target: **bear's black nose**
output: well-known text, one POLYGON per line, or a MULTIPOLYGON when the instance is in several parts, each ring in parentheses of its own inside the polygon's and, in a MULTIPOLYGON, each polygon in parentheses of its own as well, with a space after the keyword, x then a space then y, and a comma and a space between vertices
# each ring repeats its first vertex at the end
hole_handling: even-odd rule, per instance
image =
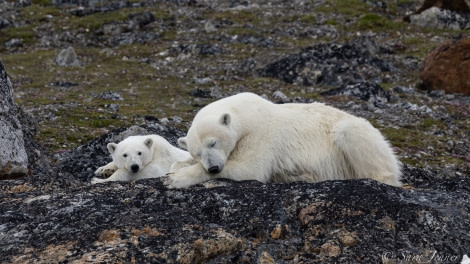
POLYGON ((220 172, 219 167, 220 166, 215 165, 217 166, 213 166, 208 169, 208 172, 212 174, 218 173, 220 172))
POLYGON ((131 170, 133 173, 137 173, 139 170, 139 165, 135 164, 133 165, 131 165, 131 170))

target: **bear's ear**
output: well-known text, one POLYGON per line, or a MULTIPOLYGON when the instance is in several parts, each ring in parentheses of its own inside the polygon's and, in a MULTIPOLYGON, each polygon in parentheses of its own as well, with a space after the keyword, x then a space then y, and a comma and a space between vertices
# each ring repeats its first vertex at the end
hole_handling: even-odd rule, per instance
POLYGON ((107 148, 108 150, 111 154, 114 153, 117 148, 117 144, 113 143, 109 143, 108 145, 107 143, 107 148))
POLYGON ((147 138, 144 142, 144 143, 149 149, 151 148, 153 144, 153 140, 151 138, 147 138))
POLYGON ((227 125, 229 125, 231 121, 231 117, 230 114, 226 113, 222 115, 220 119, 220 123, 223 125, 229 126, 227 125))
POLYGON ((183 138, 179 138, 178 141, 178 145, 184 149, 185 149, 187 150, 187 146, 186 137, 181 137, 183 138))

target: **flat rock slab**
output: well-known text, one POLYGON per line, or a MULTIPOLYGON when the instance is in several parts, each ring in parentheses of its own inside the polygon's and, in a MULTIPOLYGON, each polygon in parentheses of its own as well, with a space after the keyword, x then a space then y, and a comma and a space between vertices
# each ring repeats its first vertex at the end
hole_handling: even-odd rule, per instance
MULTIPOLYGON (((131 182, 116 182, 93 185, 73 186, 53 191, 40 191, 25 181, 1 182, 0 205, 0 263, 98 262, 103 263, 132 262, 141 263, 378 263, 394 263, 413 258, 441 260, 428 263, 458 263, 470 248, 470 183, 468 179, 438 182, 434 189, 411 189, 391 187, 371 180, 333 181, 311 184, 301 182, 286 184, 264 184, 254 181, 235 182, 228 180, 215 180, 187 189, 169 190, 164 187, 162 178, 131 182)), ((434 174, 405 168, 407 178, 424 179, 434 174)))

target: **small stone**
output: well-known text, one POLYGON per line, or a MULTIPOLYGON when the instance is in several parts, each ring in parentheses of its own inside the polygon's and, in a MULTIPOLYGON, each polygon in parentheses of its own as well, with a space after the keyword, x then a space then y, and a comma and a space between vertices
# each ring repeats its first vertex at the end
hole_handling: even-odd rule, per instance
POLYGON ((18 39, 14 38, 10 40, 5 43, 5 45, 7 48, 11 48, 22 47, 23 45, 23 41, 22 39, 18 39))
POLYGON ((208 21, 205 24, 204 28, 207 33, 209 33, 216 32, 217 30, 217 29, 212 22, 208 21))
POLYGON ((64 49, 60 52, 56 58, 56 63, 60 65, 61 66, 78 66, 80 65, 80 61, 79 61, 76 53, 75 52, 74 48, 70 46, 66 49, 64 49))
POLYGON ((279 224, 272 230, 271 234, 271 238, 273 239, 277 239, 276 240, 280 238, 282 231, 281 225, 279 224))
POLYGON ((341 251, 340 247, 332 243, 329 242, 322 244, 320 254, 325 256, 332 257, 338 256, 341 252, 341 251))
POLYGON ((261 254, 261 256, 259 260, 259 264, 273 264, 275 263, 274 259, 268 252, 264 251, 261 254))
POLYGON ((350 235, 347 235, 340 237, 340 240, 343 246, 346 247, 354 246, 356 244, 356 240, 351 236, 350 235))

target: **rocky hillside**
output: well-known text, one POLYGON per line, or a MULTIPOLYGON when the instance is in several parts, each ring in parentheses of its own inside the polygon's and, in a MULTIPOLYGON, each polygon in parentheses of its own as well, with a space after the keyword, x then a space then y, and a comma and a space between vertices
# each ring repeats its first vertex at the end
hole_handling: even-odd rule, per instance
POLYGON ((154 263, 459 263, 463 255, 470 253, 470 103, 467 62, 469 9, 465 1, 365 1, 361 0, 277 1, 134 0, 130 1, 96 0, 0 0, 0 134, 0 173, 3 178, 22 178, 0 181, 0 263, 127 262, 154 263), (105 144, 133 134, 158 133, 173 143, 184 134, 197 110, 215 100, 243 91, 264 94, 276 103, 320 101, 368 119, 390 140, 404 166, 404 188, 397 188, 370 181, 336 181, 317 184, 263 184, 251 182, 214 181, 185 190, 166 190, 160 178, 128 183, 88 184, 94 170, 110 160, 105 144))

